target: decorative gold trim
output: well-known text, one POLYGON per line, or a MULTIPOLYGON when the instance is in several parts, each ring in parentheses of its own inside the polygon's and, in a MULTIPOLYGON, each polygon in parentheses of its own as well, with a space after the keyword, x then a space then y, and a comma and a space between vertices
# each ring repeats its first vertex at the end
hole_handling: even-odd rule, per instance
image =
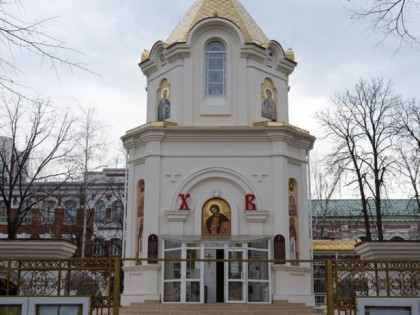
POLYGON ((279 122, 265 121, 261 121, 257 122, 253 122, 252 125, 254 127, 290 127, 292 126, 288 124, 283 122, 279 122))
POLYGON ((156 127, 174 127, 178 126, 178 123, 167 121, 155 121, 148 123, 147 126, 156 127))
POLYGON ((310 134, 309 131, 302 129, 290 124, 283 122, 264 121, 261 121, 257 122, 253 122, 252 125, 254 127, 289 127, 299 132, 305 133, 306 134, 310 134))
POLYGON ((313 240, 312 243, 312 247, 314 251, 354 251, 355 247, 358 244, 358 240, 354 239, 345 239, 341 240, 313 240))

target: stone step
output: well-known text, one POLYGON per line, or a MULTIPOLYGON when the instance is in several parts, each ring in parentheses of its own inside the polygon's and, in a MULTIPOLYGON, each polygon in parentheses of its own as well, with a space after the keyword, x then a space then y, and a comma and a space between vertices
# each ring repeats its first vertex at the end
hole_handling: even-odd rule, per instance
POLYGON ((195 310, 195 309, 216 311, 221 310, 226 310, 235 309, 239 307, 244 310, 249 310, 260 309, 262 308, 266 310, 275 310, 279 309, 283 310, 304 309, 307 307, 296 305, 286 305, 282 306, 276 305, 264 305, 252 306, 248 305, 216 306, 209 306, 205 304, 199 305, 191 305, 175 306, 170 304, 166 304, 165 306, 158 305, 154 306, 138 305, 132 305, 128 308, 136 310, 165 310, 169 309, 174 310, 172 309, 179 310, 195 310))
POLYGON ((292 315, 290 314, 297 315, 319 315, 321 314, 313 310, 311 311, 293 311, 292 314, 290 310, 268 311, 261 310, 251 311, 238 311, 234 310, 216 311, 208 311, 197 310, 193 311, 148 311, 132 312, 128 313, 120 310, 120 315, 292 315))
POLYGON ((134 303, 129 306, 120 308, 120 315, 291 315, 318 315, 323 313, 322 310, 317 310, 299 303, 290 303, 281 301, 270 304, 222 304, 224 303, 216 304, 162 304, 154 302, 134 303))

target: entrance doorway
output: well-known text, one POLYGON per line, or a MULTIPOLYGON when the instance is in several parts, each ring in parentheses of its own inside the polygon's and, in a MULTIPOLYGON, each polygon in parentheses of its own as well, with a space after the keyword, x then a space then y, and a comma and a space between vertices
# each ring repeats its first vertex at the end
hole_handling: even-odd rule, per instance
MULTIPOLYGON (((212 304, 215 303, 224 303, 224 294, 225 290, 224 281, 224 265, 223 261, 217 262, 209 262, 211 261, 205 263, 204 270, 204 302, 212 304)), ((217 259, 224 260, 224 249, 204 249, 204 257, 208 259, 217 259)))
POLYGON ((169 260, 164 263, 162 295, 162 302, 199 303, 270 303, 270 284, 271 280, 269 258, 269 241, 261 240, 242 242, 186 242, 170 240, 165 240, 164 257, 169 260))

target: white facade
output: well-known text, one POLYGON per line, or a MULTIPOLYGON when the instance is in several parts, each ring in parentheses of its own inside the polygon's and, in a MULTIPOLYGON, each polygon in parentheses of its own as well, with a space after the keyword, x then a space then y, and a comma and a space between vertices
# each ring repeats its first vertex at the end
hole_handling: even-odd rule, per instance
POLYGON ((140 66, 147 79, 148 102, 147 123, 126 133, 123 140, 129 154, 129 173, 126 239, 126 258, 148 258, 149 236, 158 236, 158 258, 182 258, 261 259, 260 263, 171 262, 133 264, 125 267, 125 281, 122 305, 151 299, 164 302, 199 303, 269 303, 273 300, 286 300, 314 305, 310 264, 303 263, 272 264, 266 260, 277 258, 302 260, 311 258, 307 180, 309 152, 315 139, 307 132, 288 124, 288 102, 289 76, 296 65, 291 51, 285 53, 277 42, 268 40, 239 2, 235 0, 206 1, 198 0, 166 42, 157 42, 149 53, 143 54, 140 66), (216 225, 207 220, 210 208, 216 204, 227 218, 224 223, 219 215, 216 225), (263 109, 268 89, 276 106, 267 119, 263 109), (276 257, 274 240, 276 236, 284 238, 283 257, 276 257), (216 71, 216 95, 212 94, 212 70, 216 71), (211 43, 217 43, 219 48, 212 56, 211 43), (220 230, 212 229, 215 226, 225 226, 220 230), (213 55, 217 65, 212 69, 213 55))

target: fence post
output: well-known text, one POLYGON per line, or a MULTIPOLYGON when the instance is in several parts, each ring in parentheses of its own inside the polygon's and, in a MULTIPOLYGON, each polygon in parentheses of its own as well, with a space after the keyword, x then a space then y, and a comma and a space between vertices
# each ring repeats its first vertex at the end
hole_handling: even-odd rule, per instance
POLYGON ((119 315, 120 300, 120 296, 121 292, 120 293, 121 275, 121 261, 120 257, 115 259, 114 272, 114 281, 113 286, 114 296, 113 301, 114 299, 113 308, 113 315, 119 315))
MULTIPOLYGON (((12 265, 12 260, 10 259, 8 259, 8 263, 6 273, 6 296, 11 295, 12 295, 10 291, 11 289, 10 285, 12 282, 11 283, 12 265)), ((18 279, 20 279, 20 268, 18 271, 18 275, 19 275, 18 279)), ((17 291, 19 295, 19 293, 20 287, 17 286, 17 291)), ((21 283, 16 283, 19 284, 21 283)))
POLYGON ((334 315, 334 298, 333 277, 333 272, 332 261, 333 260, 329 259, 326 262, 326 287, 327 307, 327 315, 334 315))

